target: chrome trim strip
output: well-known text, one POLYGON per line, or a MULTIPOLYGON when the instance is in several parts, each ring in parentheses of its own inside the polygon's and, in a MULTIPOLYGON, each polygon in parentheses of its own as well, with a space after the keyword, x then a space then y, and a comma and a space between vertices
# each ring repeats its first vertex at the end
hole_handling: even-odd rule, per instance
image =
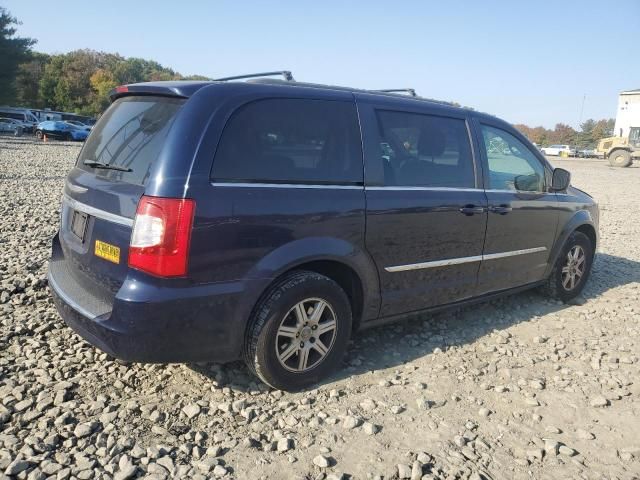
POLYGON ((536 253, 545 251, 548 249, 545 247, 537 247, 533 248, 511 251, 498 253, 488 254, 483 254, 483 260, 490 260, 515 256, 526 254, 536 253))
POLYGON ((293 184, 275 183, 258 183, 226 182, 211 182, 211 186, 220 187, 263 188, 288 188, 311 189, 340 189, 359 190, 363 190, 365 186, 347 185, 332 185, 310 184, 299 184, 291 183, 293 184))
POLYGON ((134 220, 129 218, 114 214, 85 204, 73 199, 64 193, 63 198, 63 203, 67 203, 67 205, 75 210, 80 211, 89 215, 108 221, 129 227, 133 227, 134 220))
POLYGON ((435 261, 389 267, 385 267, 385 270, 392 273, 396 272, 441 267, 482 261, 482 255, 477 256, 464 257, 435 261))
POLYGON ((426 262, 404 265, 385 267, 385 271, 392 273, 397 272, 439 267, 455 265, 510 257, 520 255, 540 252, 548 250, 546 247, 536 247, 534 248, 524 249, 512 251, 475 256, 454 258, 450 259, 426 262))
POLYGON ((366 190, 385 191, 383 190, 398 191, 447 191, 458 192, 463 191, 482 192, 484 189, 474 188, 467 188, 445 187, 431 187, 409 186, 373 186, 369 187, 366 187, 366 190))
POLYGON ((59 286, 53 278, 50 272, 48 272, 47 277, 49 285, 62 299, 67 305, 85 317, 92 320, 98 316, 90 312, 79 305, 66 294, 59 286))

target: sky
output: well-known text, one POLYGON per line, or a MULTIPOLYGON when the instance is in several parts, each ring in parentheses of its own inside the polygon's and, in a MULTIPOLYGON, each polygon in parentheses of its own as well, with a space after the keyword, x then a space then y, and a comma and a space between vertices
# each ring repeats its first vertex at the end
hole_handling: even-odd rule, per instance
POLYGON ((199 74, 211 77, 284 69, 291 70, 296 80, 369 89, 412 87, 420 96, 452 101, 501 117, 510 122, 550 128, 561 121, 577 128, 581 119, 615 118, 618 92, 640 88, 640 68, 637 46, 640 42, 640 0, 544 0, 350 1, 346 0, 286 1, 239 1, 211 0, 98 2, 59 2, 52 9, 50 0, 0 0, 1 4, 22 22, 17 33, 37 39, 36 51, 58 53, 85 48, 154 60, 185 75, 199 74))

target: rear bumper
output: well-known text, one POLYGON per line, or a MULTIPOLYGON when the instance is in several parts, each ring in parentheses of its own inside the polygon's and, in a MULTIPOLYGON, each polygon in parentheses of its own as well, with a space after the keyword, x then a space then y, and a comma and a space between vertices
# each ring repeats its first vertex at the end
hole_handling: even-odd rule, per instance
POLYGON ((67 324, 84 339, 101 350, 116 358, 127 361, 158 363, 173 363, 215 361, 222 362, 236 360, 241 356, 246 322, 255 298, 246 288, 253 283, 235 282, 175 288, 155 285, 156 279, 134 272, 124 282, 112 302, 111 311, 97 315, 88 306, 87 299, 77 293, 82 291, 82 285, 68 275, 64 275, 56 262, 65 262, 60 249, 56 249, 57 237, 54 241, 54 254, 51 260, 48 274, 50 290, 58 312, 67 324))

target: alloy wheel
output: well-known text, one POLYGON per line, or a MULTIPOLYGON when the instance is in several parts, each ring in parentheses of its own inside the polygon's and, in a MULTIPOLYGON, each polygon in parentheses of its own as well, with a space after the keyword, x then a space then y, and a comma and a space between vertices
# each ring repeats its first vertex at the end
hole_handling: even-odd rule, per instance
POLYGON ((299 302, 287 312, 281 321, 276 334, 276 355, 281 366, 291 372, 303 372, 311 369, 318 365, 328 355, 335 341, 337 330, 337 320, 334 310, 327 301, 319 298, 308 298, 299 302))
POLYGON ((571 291, 578 285, 586 270, 586 255, 584 249, 579 245, 575 245, 568 251, 565 264, 562 269, 562 286, 567 291, 571 291))

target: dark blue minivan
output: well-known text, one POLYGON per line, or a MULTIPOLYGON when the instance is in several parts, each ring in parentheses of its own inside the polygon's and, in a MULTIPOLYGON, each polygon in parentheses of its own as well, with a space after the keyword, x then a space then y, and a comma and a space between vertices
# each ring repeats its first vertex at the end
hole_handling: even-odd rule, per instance
POLYGON ((598 208, 591 196, 569 185, 569 172, 552 168, 538 150, 511 125, 491 116, 437 102, 402 95, 296 82, 260 79, 251 81, 155 82, 117 87, 111 94, 112 103, 94 127, 65 183, 59 233, 54 238, 48 281, 60 315, 80 336, 118 359, 143 362, 227 361, 242 358, 267 385, 292 391, 317 382, 339 366, 352 332, 414 313, 461 305, 532 287, 541 287, 551 297, 566 301, 579 294, 588 278, 597 244, 598 208))

